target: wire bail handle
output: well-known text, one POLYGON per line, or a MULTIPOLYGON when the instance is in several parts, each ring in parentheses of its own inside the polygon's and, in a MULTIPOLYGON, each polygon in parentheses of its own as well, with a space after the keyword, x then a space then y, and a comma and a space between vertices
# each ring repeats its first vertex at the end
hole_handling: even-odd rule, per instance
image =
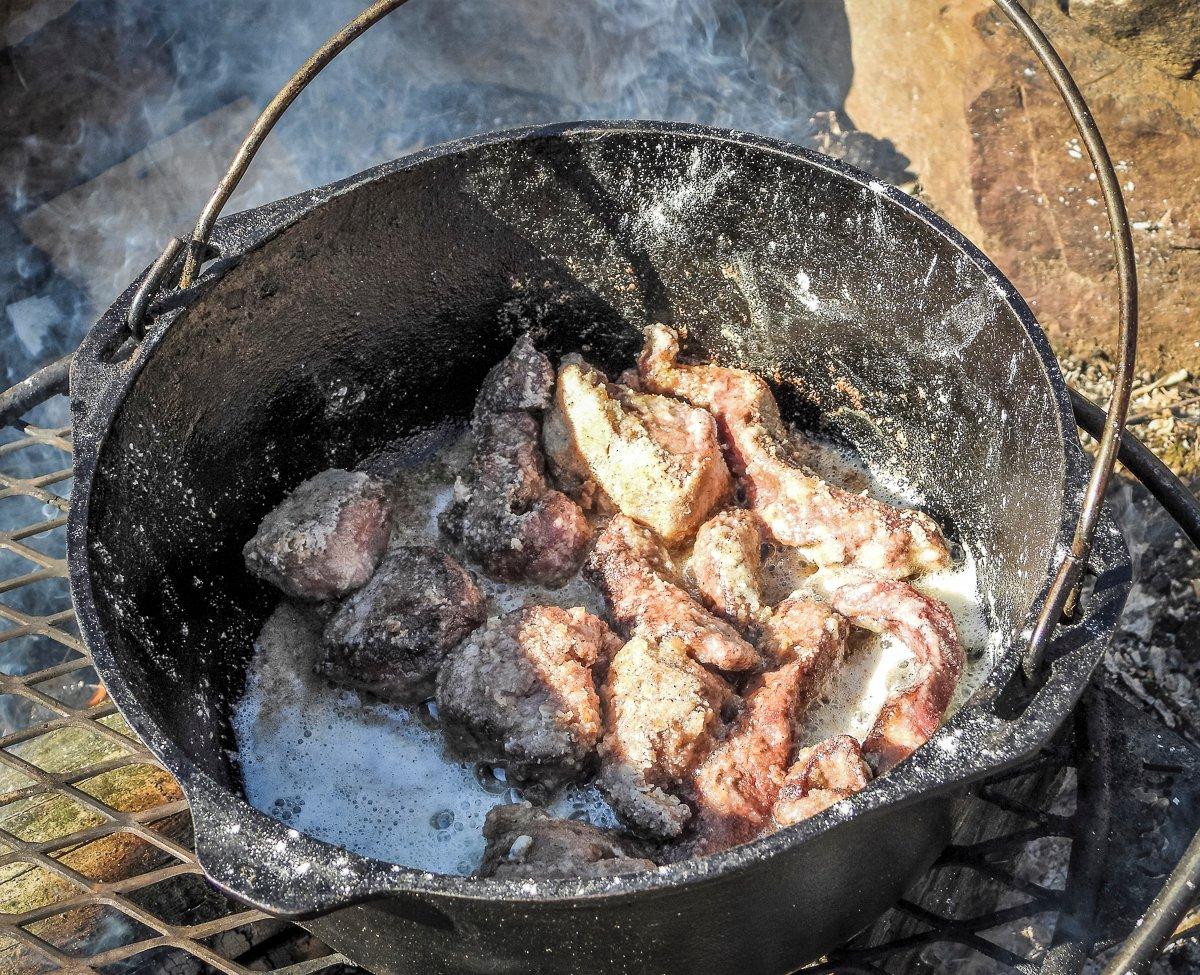
MULTIPOLYGON (((1073 77, 1043 31, 1017 0, 993 0, 1028 43, 1052 79, 1083 141, 1101 190, 1113 238, 1119 287, 1118 362, 1100 445, 1084 495, 1071 546, 1055 570, 1048 592, 1031 633, 1022 668, 1031 679, 1041 672, 1048 643, 1059 622, 1074 615, 1106 489, 1114 469, 1127 414, 1134 376, 1138 315, 1137 280, 1131 230, 1118 179, 1100 131, 1073 77)), ((285 84, 259 115, 201 212, 189 239, 172 238, 143 280, 129 308, 127 322, 131 336, 140 341, 149 304, 182 251, 185 259, 177 282, 180 289, 192 286, 207 255, 209 238, 216 221, 272 128, 313 78, 362 33, 409 0, 377 0, 322 45, 285 84)))

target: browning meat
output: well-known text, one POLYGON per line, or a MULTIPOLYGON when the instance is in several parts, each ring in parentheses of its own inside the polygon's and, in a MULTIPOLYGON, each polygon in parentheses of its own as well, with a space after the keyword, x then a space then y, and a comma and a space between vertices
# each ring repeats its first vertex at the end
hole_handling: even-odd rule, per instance
POLYGON ((811 817, 864 788, 870 780, 870 770, 862 758, 860 745, 853 737, 842 735, 819 743, 801 751, 787 774, 772 812, 772 820, 775 826, 782 828, 811 817))
POLYGON ((657 864, 644 856, 639 843, 617 830, 605 830, 580 821, 555 818, 527 803, 496 806, 488 812, 483 829, 487 843, 478 876, 510 879, 593 877, 610 876, 654 869, 657 864))
POLYGON ((436 673, 450 649, 482 623, 487 615, 484 598, 467 571, 451 558, 428 546, 396 546, 390 547, 370 582, 342 604, 325 628, 316 670, 336 683, 367 691, 386 700, 409 703, 432 695, 436 673))
POLYGON ((628 636, 637 630, 654 642, 677 637, 697 661, 722 670, 733 671, 752 669, 760 663, 759 653, 732 626, 709 613, 678 584, 666 552, 650 531, 623 514, 612 519, 598 539, 586 566, 586 574, 604 594, 614 618, 628 636))
POLYGON ((474 407, 474 418, 487 417, 507 412, 540 412, 549 407, 553 399, 554 381, 554 369, 548 358, 535 347, 531 338, 526 334, 517 339, 508 356, 489 371, 483 382, 474 407))
POLYGON ((753 678, 745 692, 745 705, 725 737, 693 775, 691 796, 696 812, 693 854, 708 854, 750 840, 770 824, 771 811, 782 784, 793 748, 797 720, 817 697, 844 656, 850 627, 846 620, 824 604, 796 598, 784 603, 769 624, 763 639, 770 644, 770 656, 779 663, 774 669, 753 678))
POLYGON ((760 623, 769 609, 763 600, 761 566, 761 534, 758 520, 752 512, 736 508, 721 512, 702 525, 697 534, 691 564, 697 587, 708 606, 732 622, 745 626, 760 623))
POLYGON ((679 343, 674 330, 658 324, 650 329, 638 366, 646 390, 676 395, 711 412, 717 419, 732 466, 745 487, 750 504, 775 539, 782 544, 799 547, 810 560, 820 565, 852 565, 872 570, 883 576, 902 578, 949 565, 948 547, 937 525, 924 513, 897 509, 869 497, 836 488, 803 467, 797 460, 771 390, 761 378, 748 371, 708 365, 683 365, 678 362, 679 343))
POLYGON ((614 657, 601 692, 605 728, 600 747, 601 769, 596 781, 623 819, 642 834, 661 839, 677 837, 692 814, 677 793, 681 784, 709 753, 719 730, 723 711, 736 700, 728 684, 695 662, 681 640, 671 637, 656 641, 638 633, 614 657))
POLYGON ((607 382, 606 376, 577 357, 569 357, 559 369, 550 442, 555 445, 556 466, 569 483, 593 481, 619 511, 645 525, 671 545, 688 538, 730 491, 733 483, 721 453, 713 418, 706 412, 673 398, 636 392, 624 386, 607 382))
POLYGON ((547 483, 541 444, 540 409, 550 402, 554 374, 548 360, 525 337, 517 343, 510 355, 488 374, 476 404, 472 424, 475 446, 470 468, 456 483, 454 499, 438 520, 442 531, 461 544, 467 556, 477 561, 488 575, 506 581, 528 580, 550 586, 562 585, 579 570, 592 534, 591 527, 577 504, 547 483))
POLYGON ((837 588, 831 596, 831 604, 854 623, 865 628, 893 633, 913 653, 918 665, 918 676, 911 686, 889 698, 863 744, 863 752, 872 758, 876 774, 884 774, 926 742, 937 729, 950 702, 963 668, 965 657, 951 613, 943 602, 925 595, 903 581, 865 579, 837 588))
POLYGON ((604 622, 584 610, 532 605, 490 620, 448 655, 437 679, 437 702, 445 736, 459 751, 506 763, 510 776, 522 782, 536 781, 549 790, 581 775, 589 765, 601 733, 602 723, 593 667, 608 662, 621 644, 604 622))
POLYGON ((391 507, 383 482, 364 473, 334 469, 323 472, 299 485, 281 504, 263 518, 255 535, 242 549, 248 571, 278 587, 286 595, 309 602, 342 597, 367 583, 385 550, 391 533, 391 507))

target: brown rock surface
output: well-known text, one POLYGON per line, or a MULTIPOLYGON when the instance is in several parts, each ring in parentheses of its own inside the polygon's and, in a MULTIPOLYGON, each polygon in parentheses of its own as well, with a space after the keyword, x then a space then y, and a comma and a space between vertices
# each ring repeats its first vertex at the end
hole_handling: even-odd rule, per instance
POLYGON ((1194 0, 1058 0, 1072 19, 1099 38, 1127 52, 1144 59, 1179 77, 1193 77, 1200 68, 1200 5, 1194 0))
MULTIPOLYGON (((859 127, 893 141, 919 175, 925 199, 975 241, 1002 267, 1029 301, 1061 351, 1087 353, 1114 345, 1115 285, 1111 249, 1102 202, 1086 156, 1056 92, 1031 51, 987 0, 950 4, 912 0, 899 17, 894 3, 846 0, 856 75, 845 108, 859 127)), ((1200 191, 1195 162, 1200 156, 1200 84, 1175 79, 1095 38, 1048 0, 1039 0, 1031 8, 1076 75, 1100 125, 1120 175, 1134 230, 1142 295, 1143 364, 1197 367, 1200 359, 1200 191)))

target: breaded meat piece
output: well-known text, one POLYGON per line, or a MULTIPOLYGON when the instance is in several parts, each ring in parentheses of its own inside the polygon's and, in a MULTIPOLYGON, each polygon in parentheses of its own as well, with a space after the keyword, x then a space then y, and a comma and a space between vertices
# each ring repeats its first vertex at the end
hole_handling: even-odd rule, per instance
POLYGON ((575 356, 566 357, 558 372, 551 442, 567 443, 555 449, 555 466, 569 476, 568 483, 594 482, 617 510, 650 528, 670 546, 690 538, 702 522, 729 496, 733 484, 718 442, 715 422, 710 414, 675 398, 642 393, 608 381, 604 374, 575 356))
POLYGON ((692 853, 706 855, 750 840, 770 826, 771 815, 794 748, 797 722, 823 690, 845 654, 850 627, 845 619, 825 604, 796 598, 782 604, 763 639, 773 643, 769 656, 778 662, 775 668, 753 678, 744 693, 744 705, 730 730, 692 776, 690 799, 697 812, 693 824, 692 853))
POLYGON ((621 648, 612 661, 601 691, 605 733, 600 746, 601 767, 596 782, 620 816, 636 831, 659 840, 678 836, 692 813, 680 797, 680 787, 711 750, 721 727, 722 714, 736 699, 728 684, 693 660, 684 643, 674 636, 657 641, 639 633, 621 648))
POLYGON ((391 537, 391 506, 384 482, 365 473, 334 469, 322 472, 299 485, 283 502, 264 517, 254 537, 244 546, 243 554, 248 571, 278 587, 287 596, 309 602, 340 598, 364 585, 373 573, 391 537))
POLYGON ((843 735, 823 741, 799 752, 784 781, 772 812, 772 823, 780 829, 811 817, 866 787, 871 778, 870 770, 863 760, 859 743, 851 736, 843 735))
POLYGON ((506 581, 530 581, 549 586, 560 586, 578 571, 592 536, 592 528, 578 505, 561 492, 551 488, 545 476, 540 420, 530 412, 511 411, 495 414, 477 413, 473 426, 476 447, 467 473, 456 480, 453 500, 439 518, 439 527, 452 539, 461 544, 466 555, 478 563, 489 576, 506 581))
POLYGON ((613 618, 627 636, 637 631, 654 641, 673 638, 679 639, 697 661, 722 670, 737 671, 753 669, 761 662, 758 652, 733 626, 708 612, 682 588, 675 576, 667 553, 649 530, 626 516, 618 515, 611 520, 599 537, 585 567, 586 576, 604 593, 613 618))
POLYGON ((702 525, 697 533, 691 561, 692 572, 701 595, 708 607, 728 620, 742 627, 760 624, 770 610, 763 597, 761 548, 762 540, 759 521, 753 513, 745 509, 733 508, 719 513, 702 525))
POLYGON ((528 606, 490 620, 451 652, 438 674, 436 696, 441 724, 448 740, 459 753, 505 764, 511 779, 552 789, 582 776, 591 766, 603 724, 593 668, 606 666, 621 644, 604 622, 581 608, 565 609, 555 606, 528 606))
POLYGON ((431 547, 395 545, 389 549, 369 583, 344 602, 325 627, 320 655, 315 670, 335 683, 362 690, 389 701, 414 703, 432 695, 437 671, 450 650, 482 623, 486 616, 485 599, 468 572, 452 558, 431 547))
POLYGON ((483 829, 487 844, 477 876, 516 879, 603 877, 655 869, 656 863, 644 856, 639 842, 619 831, 601 829, 588 823, 553 817, 527 802, 494 807, 488 812, 483 829))
POLYGON ((877 776, 884 774, 926 742, 938 728, 960 678, 966 657, 951 613, 945 603, 926 595, 905 582, 866 578, 837 588, 829 598, 832 606, 860 627, 894 634, 913 654, 919 669, 914 683, 889 697, 863 744, 863 753, 873 762, 877 776))

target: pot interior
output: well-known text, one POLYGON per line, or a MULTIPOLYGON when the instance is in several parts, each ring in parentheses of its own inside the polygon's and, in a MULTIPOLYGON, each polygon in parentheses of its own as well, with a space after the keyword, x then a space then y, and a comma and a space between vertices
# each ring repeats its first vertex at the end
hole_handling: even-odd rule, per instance
POLYGON ((241 547, 265 512, 298 482, 330 466, 352 466, 391 442, 467 416, 484 372, 528 329, 552 357, 573 350, 611 370, 629 365, 646 324, 661 320, 687 327, 689 351, 770 376, 791 419, 847 438, 870 462, 919 489, 931 510, 975 556, 995 627, 1009 634, 1019 629, 1039 592, 1076 486, 1074 432, 1066 433, 1050 354, 1028 311, 985 259, 929 214, 873 182, 812 154, 710 132, 643 124, 485 139, 386 169, 345 188, 254 248, 165 331, 126 393, 98 455, 90 499, 88 549, 95 604, 117 667, 152 721, 200 768, 235 791, 240 790, 229 722, 257 632, 277 597, 243 569, 241 547))

